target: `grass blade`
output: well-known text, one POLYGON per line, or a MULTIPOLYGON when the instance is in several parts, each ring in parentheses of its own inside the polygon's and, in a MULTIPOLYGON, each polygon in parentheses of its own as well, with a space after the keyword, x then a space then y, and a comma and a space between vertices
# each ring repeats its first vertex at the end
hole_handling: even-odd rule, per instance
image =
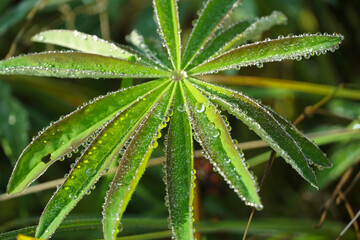
POLYGON ((195 55, 197 54, 206 43, 219 25, 223 20, 227 14, 236 4, 239 0, 229 0, 225 1, 221 0, 208 0, 205 5, 192 31, 188 41, 183 55, 182 64, 183 70, 189 64, 190 64, 195 55))
POLYGON ((146 168, 147 162, 153 150, 157 145, 156 139, 159 135, 160 129, 166 126, 166 119, 169 112, 170 105, 172 101, 174 89, 174 85, 173 83, 161 97, 162 97, 148 114, 145 120, 134 136, 121 159, 116 173, 105 201, 103 212, 103 230, 105 239, 115 239, 118 232, 118 226, 128 203, 140 179, 146 168))
POLYGON ((230 186, 246 204, 261 209, 262 205, 259 197, 257 193, 258 189, 256 182, 248 170, 245 164, 243 154, 239 152, 231 137, 224 121, 213 105, 188 81, 184 81, 184 91, 188 109, 189 109, 192 126, 197 137, 205 152, 207 157, 218 171, 225 179, 230 186))
POLYGON ((193 218, 192 213, 195 182, 194 167, 192 133, 191 126, 187 116, 188 114, 185 108, 185 101, 179 85, 178 86, 175 95, 173 115, 168 130, 167 140, 165 170, 166 176, 165 180, 166 184, 168 206, 169 210, 169 218, 174 239, 185 240, 193 239, 193 218))
POLYGON ((162 86, 161 80, 159 80, 130 88, 113 93, 104 97, 100 97, 96 100, 61 119, 44 130, 34 139, 24 151, 20 157, 14 169, 8 185, 8 194, 15 194, 24 190, 27 186, 44 172, 49 166, 62 157, 76 149, 84 140, 90 136, 100 127, 115 116, 118 112, 122 111, 135 102, 139 96, 145 95, 152 90, 162 86))
POLYGON ((76 31, 70 30, 50 30, 39 33, 32 37, 32 41, 43 43, 52 44, 69 48, 86 53, 95 54, 103 56, 118 58, 124 60, 129 60, 135 57, 135 61, 141 61, 141 59, 133 53, 130 52, 120 47, 114 43, 109 42, 99 38, 95 35, 90 35, 76 31))
POLYGON ((127 140, 132 135, 148 113, 154 101, 159 100, 159 96, 165 91, 167 84, 162 87, 157 89, 150 94, 135 103, 124 111, 117 115, 101 132, 93 141, 75 164, 62 186, 58 189, 49 202, 42 215, 36 233, 36 237, 43 238, 47 238, 51 236, 62 220, 90 189, 92 185, 94 185, 104 172, 105 170, 117 156, 127 140))
POLYGON ((44 53, 39 53, 16 57, 8 60, 4 60, 0 62, 0 74, 5 75, 15 75, 48 76, 66 78, 124 78, 128 78, 137 77, 141 78, 160 77, 166 77, 170 74, 166 71, 127 61, 93 54, 73 52, 42 52, 44 53))
POLYGON ((156 17, 160 32, 167 49, 169 55, 172 61, 173 67, 179 70, 181 61, 180 36, 180 31, 177 1, 175 0, 154 0, 153 3, 156 17))
POLYGON ((325 156, 317 146, 291 124, 270 109, 242 94, 231 90, 195 80, 191 81, 202 89, 213 101, 221 106, 241 120, 255 132, 276 151, 305 179, 315 187, 317 187, 317 183, 315 175, 309 165, 311 163, 325 167, 332 166, 325 156))
POLYGON ((230 85, 249 86, 272 88, 294 90, 294 91, 308 93, 322 95, 327 95, 334 92, 334 97, 339 98, 345 98, 357 100, 360 100, 360 90, 351 89, 343 88, 338 88, 335 86, 305 82, 296 81, 283 79, 270 78, 247 76, 238 76, 216 75, 209 75, 205 76, 202 76, 199 78, 208 82, 213 82, 217 83, 230 85))
POLYGON ((241 47, 235 49, 227 52, 196 67, 189 71, 189 74, 197 75, 202 74, 212 73, 223 70, 243 67, 247 66, 256 65, 259 67, 265 62, 269 62, 282 61, 288 59, 299 60, 303 57, 307 58, 314 55, 322 54, 328 51, 335 51, 343 39, 343 35, 335 34, 330 35, 328 34, 306 34, 287 38, 282 37, 274 40, 269 40, 241 46, 241 47))

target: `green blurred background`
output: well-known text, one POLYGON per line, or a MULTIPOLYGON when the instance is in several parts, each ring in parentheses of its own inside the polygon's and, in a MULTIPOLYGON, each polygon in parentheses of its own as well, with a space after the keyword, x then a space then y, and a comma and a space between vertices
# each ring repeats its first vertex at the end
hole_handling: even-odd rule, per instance
MULTIPOLYGON (((318 111, 304 120, 298 127, 306 133, 334 130, 339 132, 359 128, 360 108, 360 64, 359 60, 360 34, 360 1, 356 0, 244 0, 244 4, 233 13, 232 18, 237 20, 268 15, 275 10, 283 12, 288 18, 288 24, 275 27, 261 37, 275 38, 280 35, 323 32, 344 34, 345 38, 338 51, 300 61, 288 61, 264 64, 263 68, 250 67, 239 71, 230 71, 222 74, 267 77, 351 88, 357 91, 357 98, 333 98, 318 111)), ((312 225, 319 221, 322 207, 329 199, 340 179, 348 169, 353 169, 343 187, 344 191, 353 183, 346 195, 347 201, 356 213, 360 205, 359 184, 355 178, 359 172, 360 139, 354 134, 321 146, 336 166, 332 170, 318 171, 320 190, 316 192, 281 159, 276 159, 261 193, 265 209, 260 212, 256 212, 250 230, 249 239, 334 239, 351 219, 343 203, 331 204, 325 225, 317 231, 312 225)), ((6 57, 16 36, 20 33, 13 56, 26 53, 58 49, 53 46, 34 43, 30 40, 33 35, 46 29, 74 29, 120 43, 126 43, 125 38, 134 28, 147 37, 156 39, 156 26, 153 19, 151 0, 50 0, 46 1, 30 0, 22 1, 0 0, 0 59, 6 57), (28 20, 30 12, 40 1, 42 4, 32 19, 28 20)), ((17 158, 33 136, 52 121, 72 111, 78 106, 94 97, 120 88, 127 80, 56 79, 18 76, 5 77, 0 76, 0 194, 5 193, 7 182, 17 158)), ((251 210, 242 203, 205 159, 199 158, 196 162, 198 183, 197 187, 200 219, 204 221, 237 221, 235 225, 224 231, 200 235, 204 239, 240 239, 251 210)), ((164 219, 166 228, 167 209, 164 205, 165 194, 161 164, 149 167, 142 179, 126 212, 125 218, 164 219)), ((0 200, 0 233, 36 224, 43 209, 55 190, 51 189, 9 200, 0 200)), ((292 122, 308 106, 320 101, 324 96, 282 89, 244 86, 238 85, 232 87, 258 99, 270 106, 292 122)), ((86 196, 70 214, 67 219, 100 218, 104 196, 109 179, 105 178, 98 183, 96 188, 90 196, 86 196)), ((202 5, 201 0, 179 0, 179 7, 181 24, 185 38, 190 34, 192 23, 202 5)), ((63 177, 69 170, 74 157, 51 167, 36 183, 42 183, 63 177)), ((257 136, 235 118, 228 116, 234 138, 241 142, 257 140, 257 136)), ((101 229, 55 234, 52 239, 88 239, 101 238, 101 229)), ((158 229, 148 229, 138 220, 130 230, 125 224, 123 235, 154 231, 158 229)), ((264 147, 243 151, 248 159, 270 150, 264 147)), ((265 169, 265 162, 252 168, 260 181, 265 169)), ((356 239, 352 226, 343 239, 356 239)), ((154 157, 164 155, 161 145, 154 153, 154 157)), ((212 224, 204 222, 204 226, 211 228, 212 224)), ((142 82, 135 78, 134 85, 142 82)), ((325 135, 325 139, 329 140, 332 136, 325 135)))

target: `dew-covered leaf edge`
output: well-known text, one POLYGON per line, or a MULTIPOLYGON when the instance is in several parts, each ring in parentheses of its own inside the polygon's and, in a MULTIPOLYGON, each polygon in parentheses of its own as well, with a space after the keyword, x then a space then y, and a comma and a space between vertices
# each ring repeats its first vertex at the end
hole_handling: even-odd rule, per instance
POLYGON ((253 66, 262 67, 263 63, 287 60, 301 60, 303 57, 307 59, 315 55, 325 54, 328 51, 334 52, 339 46, 344 38, 341 34, 306 34, 285 37, 280 36, 276 39, 269 39, 244 45, 228 51, 212 59, 209 59, 200 65, 196 66, 188 71, 188 74, 192 76, 216 73, 220 71, 232 69, 239 69, 242 67, 253 66), (319 42, 312 45, 307 43, 307 41, 311 41, 315 42, 316 39, 319 42), (289 49, 290 46, 293 49, 289 49))
POLYGON ((261 34, 269 29, 275 25, 285 24, 287 20, 287 17, 281 12, 277 11, 273 11, 270 15, 264 16, 261 17, 255 20, 254 21, 250 26, 236 36, 218 51, 215 55, 220 55, 220 54, 244 44, 248 41, 252 41, 261 36, 261 34))
POLYGON ((51 30, 46 30, 36 34, 30 39, 35 42, 47 44, 51 44, 72 49, 78 51, 86 53, 90 53, 104 56, 118 58, 124 60, 131 60, 133 57, 135 61, 141 61, 141 58, 135 54, 128 51, 122 48, 118 45, 114 43, 100 38, 95 35, 91 35, 74 30, 62 29, 55 29, 51 30), (85 43, 90 42, 87 44, 85 43))
POLYGON ((241 0, 227 0, 224 4, 224 0, 207 0, 202 8, 198 18, 195 23, 193 27, 187 42, 182 56, 182 60, 181 67, 185 69, 187 65, 191 63, 194 57, 200 52, 202 47, 213 37, 216 31, 228 15, 238 4, 241 0), (216 18, 208 21, 214 13, 216 18), (203 36, 199 35, 204 30, 208 33, 203 33, 203 36), (219 10, 223 12, 217 13, 215 12, 219 10))
POLYGON ((163 41, 166 48, 167 52, 171 59, 173 67, 178 70, 180 69, 181 59, 181 42, 180 29, 179 14, 178 9, 177 0, 153 0, 153 6, 155 17, 158 27, 159 34, 163 41), (165 18, 170 18, 170 21, 165 18))
POLYGON ((129 61, 110 57, 106 57, 96 54, 82 53, 74 51, 52 51, 48 52, 31 53, 23 56, 19 56, 0 61, 0 75, 20 75, 43 76, 65 78, 91 78, 95 79, 104 78, 130 78, 134 77, 141 78, 158 78, 167 77, 171 74, 168 71, 129 61))

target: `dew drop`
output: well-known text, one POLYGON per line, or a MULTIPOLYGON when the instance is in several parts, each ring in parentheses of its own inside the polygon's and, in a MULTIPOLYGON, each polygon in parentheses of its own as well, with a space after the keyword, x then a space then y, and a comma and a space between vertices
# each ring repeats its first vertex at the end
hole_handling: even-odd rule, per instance
POLYGON ((185 110, 185 105, 183 104, 181 104, 177 106, 177 110, 180 112, 184 112, 185 110))
POLYGON ((89 176, 89 177, 94 175, 96 171, 94 171, 96 170, 92 168, 88 168, 86 171, 86 175, 89 176))
POLYGON ((45 40, 45 37, 43 35, 39 35, 38 38, 38 40, 43 41, 45 40))
POLYGON ((263 67, 263 63, 261 62, 260 62, 256 64, 257 69, 258 68, 262 68, 263 67))
POLYGON ((75 199, 76 197, 77 196, 73 193, 70 193, 69 195, 69 199, 75 199))
POLYGON ((195 105, 195 110, 199 113, 201 113, 205 111, 205 105, 203 103, 199 102, 198 101, 195 105))

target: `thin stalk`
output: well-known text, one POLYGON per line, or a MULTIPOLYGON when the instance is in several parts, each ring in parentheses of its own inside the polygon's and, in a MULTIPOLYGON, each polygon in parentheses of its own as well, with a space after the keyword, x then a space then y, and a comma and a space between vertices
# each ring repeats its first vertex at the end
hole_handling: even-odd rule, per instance
POLYGON ((284 89, 313 94, 322 95, 327 95, 332 93, 336 90, 334 97, 340 98, 344 98, 356 100, 360 100, 360 91, 358 90, 348 89, 341 87, 338 89, 334 86, 319 84, 303 82, 281 79, 258 77, 248 76, 235 76, 213 75, 209 75, 205 76, 199 76, 199 78, 204 80, 208 82, 213 82, 230 85, 251 86, 258 87, 262 87, 284 89))

